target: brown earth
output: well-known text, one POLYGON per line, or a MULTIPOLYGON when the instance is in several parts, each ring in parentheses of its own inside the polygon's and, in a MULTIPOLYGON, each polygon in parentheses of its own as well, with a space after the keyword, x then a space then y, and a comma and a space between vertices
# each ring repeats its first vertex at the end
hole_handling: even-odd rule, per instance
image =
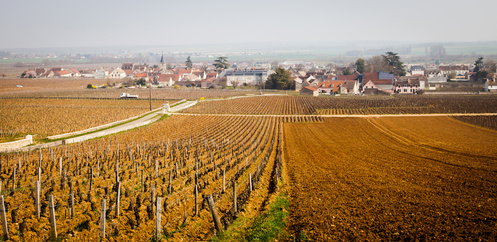
POLYGON ((405 118, 328 118, 322 123, 294 123, 284 124, 285 161, 290 178, 291 202, 289 230, 298 237, 303 235, 312 240, 463 240, 470 241, 495 239, 497 235, 497 176, 496 152, 497 132, 463 123, 448 117, 405 118))

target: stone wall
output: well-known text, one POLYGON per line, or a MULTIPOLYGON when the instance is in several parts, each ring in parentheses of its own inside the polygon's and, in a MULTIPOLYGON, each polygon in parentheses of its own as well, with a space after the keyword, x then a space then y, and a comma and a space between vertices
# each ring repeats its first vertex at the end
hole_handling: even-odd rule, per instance
POLYGON ((20 140, 11 142, 4 143, 0 143, 0 152, 7 152, 7 151, 16 149, 32 144, 32 135, 27 135, 25 139, 20 140))

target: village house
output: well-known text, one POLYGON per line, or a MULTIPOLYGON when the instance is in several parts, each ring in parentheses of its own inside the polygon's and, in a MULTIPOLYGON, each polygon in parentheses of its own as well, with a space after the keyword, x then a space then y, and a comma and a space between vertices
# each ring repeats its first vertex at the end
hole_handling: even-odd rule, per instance
POLYGON ((135 64, 133 63, 123 63, 121 67, 122 70, 134 70, 134 68, 135 64))
POLYGON ((138 73, 134 74, 134 79, 144 79, 145 81, 149 81, 149 77, 148 73, 138 73))
POLYGON ((227 80, 227 86, 237 86, 245 84, 255 86, 262 82, 266 82, 269 75, 276 72, 272 70, 226 70, 221 73, 221 76, 225 76, 227 80))
POLYGON ((21 77, 24 78, 36 78, 37 76, 35 71, 33 70, 26 70, 28 71, 24 71, 21 77))
POLYGON ((81 76, 81 77, 86 78, 94 78, 94 74, 95 70, 92 70, 87 69, 83 70, 79 70, 79 72, 81 76))
POLYGON ((369 80, 364 84, 363 88, 363 92, 366 94, 393 94, 394 92, 393 87, 394 83, 393 80, 385 79, 378 79, 374 80, 369 80))
POLYGON ((46 71, 47 70, 40 68, 38 68, 34 70, 36 74, 36 76, 37 78, 42 77, 42 76, 46 71))
POLYGON ((210 88, 214 86, 215 85, 214 82, 215 79, 213 78, 207 78, 209 79, 202 80, 201 83, 201 88, 210 88))
POLYGON ((126 72, 122 69, 118 67, 119 68, 114 69, 107 77, 111 79, 123 79, 127 76, 126 72))
POLYGON ((295 87, 295 91, 298 91, 302 89, 303 80, 299 77, 295 77, 294 79, 295 87))
POLYGON ((97 70, 93 73, 95 79, 104 79, 108 77, 109 73, 110 72, 102 68, 101 68, 97 70))
POLYGON ((77 70, 72 68, 70 70, 72 73, 72 77, 81 77, 81 73, 77 70))
POLYGON ((425 74, 425 70, 423 66, 415 65, 417 66, 411 66, 410 70, 411 76, 424 76, 425 74))
POLYGON ((145 72, 149 70, 149 66, 146 64, 142 64, 138 65, 134 65, 132 70, 139 72, 145 72))
POLYGON ((469 66, 467 65, 440 65, 438 68, 440 72, 443 76, 447 76, 452 73, 453 73, 456 75, 456 79, 464 79, 468 71, 469 73, 469 66))
POLYGON ((51 68, 50 70, 48 70, 41 76, 44 78, 53 78, 55 74, 55 70, 54 72, 51 68))
POLYGON ((158 81, 160 86, 174 86, 176 82, 182 81, 181 80, 181 74, 159 74, 158 81))
POLYGON ((219 76, 217 72, 210 72, 208 73, 207 73, 204 79, 208 79, 213 78, 215 79, 219 77, 219 76))
POLYGON ((73 77, 73 73, 69 70, 58 70, 60 71, 55 71, 53 77, 58 78, 68 78, 73 77))
POLYGON ((305 87, 300 90, 300 94, 303 95, 307 95, 318 96, 319 94, 319 92, 317 88, 312 86, 307 86, 305 87))
POLYGON ((365 94, 394 94, 395 75, 390 73, 379 71, 381 72, 375 73, 365 73, 361 76, 360 74, 358 78, 359 79, 359 83, 363 83, 362 89, 365 94))
POLYGON ((422 76, 416 76, 414 77, 400 77, 395 84, 395 93, 404 94, 413 94, 417 93, 422 90, 425 89, 426 81, 427 83, 427 78, 422 76))
POLYGON ((340 94, 356 94, 354 95, 360 94, 360 86, 358 81, 356 80, 347 80, 341 86, 340 90, 340 94))
POLYGON ((22 73, 21 78, 38 78, 43 77, 43 76, 46 72, 46 70, 41 68, 42 69, 39 68, 35 69, 31 69, 27 70, 22 73))
POLYGON ((340 93, 340 92, 342 85, 346 82, 338 81, 328 81, 324 82, 319 82, 313 83, 310 85, 317 88, 319 93, 322 94, 335 94, 340 93))
POLYGON ((489 79, 487 79, 487 81, 485 83, 484 91, 489 92, 497 92, 497 81, 494 79, 496 79, 494 74, 493 78, 489 79))
POLYGON ((133 70, 123 70, 125 73, 125 77, 132 79, 134 79, 134 77, 135 71, 133 70))

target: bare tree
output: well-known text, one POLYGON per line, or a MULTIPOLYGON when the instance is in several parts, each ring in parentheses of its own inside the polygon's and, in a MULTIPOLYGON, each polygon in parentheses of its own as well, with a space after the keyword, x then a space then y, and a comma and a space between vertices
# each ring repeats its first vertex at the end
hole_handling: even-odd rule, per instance
POLYGON ((456 73, 453 71, 451 71, 447 76, 448 79, 451 80, 456 78, 456 73))
POLYGON ((374 72, 385 71, 389 71, 388 66, 388 64, 387 64, 382 56, 373 56, 372 58, 366 61, 365 73, 366 72, 374 72))
POLYGON ((209 65, 206 63, 204 63, 201 67, 200 69, 205 72, 207 72, 209 69, 209 65))
POLYGON ((490 74, 496 73, 497 71, 497 63, 493 60, 486 60, 484 64, 485 70, 490 74))

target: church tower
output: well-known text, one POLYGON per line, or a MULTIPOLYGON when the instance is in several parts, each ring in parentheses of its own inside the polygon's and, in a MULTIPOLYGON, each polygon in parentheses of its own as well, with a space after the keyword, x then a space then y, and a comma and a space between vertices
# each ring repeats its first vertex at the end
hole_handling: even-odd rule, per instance
POLYGON ((160 61, 161 72, 164 73, 168 72, 167 71, 166 63, 164 59, 163 54, 162 55, 160 61))

